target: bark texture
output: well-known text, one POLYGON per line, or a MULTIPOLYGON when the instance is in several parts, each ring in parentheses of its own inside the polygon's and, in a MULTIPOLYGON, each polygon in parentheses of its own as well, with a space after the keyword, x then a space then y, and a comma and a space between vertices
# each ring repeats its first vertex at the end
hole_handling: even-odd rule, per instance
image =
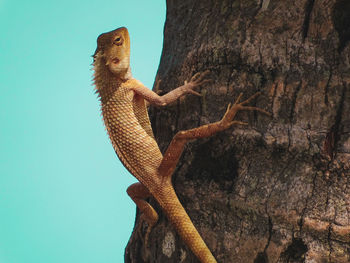
MULTIPOLYGON (((283 263, 288 262, 350 262, 350 41, 350 0, 345 0, 168 0, 163 52, 157 76, 162 80, 160 88, 164 93, 181 84, 196 72, 209 69, 214 82, 200 89, 203 97, 188 96, 174 105, 164 108, 151 108, 151 116, 154 132, 163 152, 176 132, 219 120, 224 113, 227 105, 241 92, 247 97, 260 90, 263 94, 252 103, 271 112, 272 118, 256 113, 240 113, 238 119, 250 122, 247 127, 236 127, 208 139, 195 141, 188 144, 174 175, 174 185, 181 201, 198 230, 219 262, 283 263)), ((150 250, 148 254, 143 249, 141 236, 134 232, 126 249, 125 261, 134 263, 145 262, 198 262, 183 243, 159 209, 160 219, 150 236, 150 250)))

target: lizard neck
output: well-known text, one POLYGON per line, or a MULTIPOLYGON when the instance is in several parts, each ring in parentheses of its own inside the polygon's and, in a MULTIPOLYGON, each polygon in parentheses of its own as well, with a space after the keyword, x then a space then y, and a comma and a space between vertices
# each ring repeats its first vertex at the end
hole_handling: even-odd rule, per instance
POLYGON ((96 56, 93 63, 94 71, 94 83, 96 87, 96 92, 100 99, 102 104, 104 104, 112 97, 114 93, 120 86, 123 83, 132 78, 131 70, 130 66, 127 71, 123 73, 119 74, 115 74, 111 72, 106 64, 105 59, 101 56, 96 56))

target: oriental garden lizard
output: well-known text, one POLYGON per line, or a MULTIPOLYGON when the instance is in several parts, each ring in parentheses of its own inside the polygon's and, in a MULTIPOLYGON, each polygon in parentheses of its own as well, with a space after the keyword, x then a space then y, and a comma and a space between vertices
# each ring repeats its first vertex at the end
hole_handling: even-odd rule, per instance
POLYGON ((132 77, 130 67, 130 37, 127 29, 122 27, 113 31, 101 34, 97 40, 97 48, 93 56, 94 82, 101 102, 102 114, 105 125, 112 144, 116 153, 124 165, 139 182, 132 185, 126 190, 128 194, 136 204, 139 209, 143 219, 149 224, 145 237, 145 246, 147 246, 148 236, 152 228, 158 220, 158 215, 155 210, 145 199, 149 197, 154 197, 185 243, 202 263, 214 263, 216 260, 204 242, 178 199, 173 187, 171 178, 186 143, 190 140, 212 136, 216 133, 227 129, 234 124, 248 124, 233 120, 237 112, 244 110, 258 111, 267 114, 263 109, 246 105, 260 93, 255 94, 241 103, 241 94, 233 105, 229 105, 223 117, 220 121, 188 130, 178 132, 174 137, 163 155, 158 146, 153 134, 145 102, 158 106, 164 106, 175 101, 186 94, 200 95, 194 89, 210 81, 207 77, 208 71, 195 74, 188 82, 164 95, 160 96, 146 87, 139 81, 132 77))

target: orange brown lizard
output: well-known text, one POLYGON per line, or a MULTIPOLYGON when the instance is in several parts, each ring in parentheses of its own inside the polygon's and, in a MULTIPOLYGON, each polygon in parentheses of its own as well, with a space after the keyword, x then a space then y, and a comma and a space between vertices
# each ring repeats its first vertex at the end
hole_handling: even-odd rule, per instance
POLYGON ((246 105, 260 93, 255 94, 241 103, 241 94, 233 105, 229 105, 226 112, 220 121, 185 131, 180 131, 174 136, 163 156, 159 148, 153 134, 145 102, 159 106, 164 106, 175 101, 182 96, 189 94, 200 95, 194 89, 208 82, 207 76, 208 71, 195 74, 188 82, 164 95, 160 96, 146 87, 139 81, 133 78, 130 69, 130 39, 128 31, 124 26, 113 31, 102 34, 97 38, 97 48, 94 55, 94 81, 101 103, 103 119, 109 136, 116 153, 124 165, 139 182, 132 185, 126 190, 139 209, 143 218, 148 224, 148 229, 145 238, 146 245, 149 233, 158 220, 158 215, 155 210, 145 199, 152 196, 158 203, 183 240, 202 263, 214 263, 216 260, 196 229, 179 200, 174 190, 171 177, 186 143, 190 140, 212 136, 216 133, 227 129, 234 124, 247 124, 233 119, 238 111, 247 110, 257 111, 267 114, 263 109, 246 105))

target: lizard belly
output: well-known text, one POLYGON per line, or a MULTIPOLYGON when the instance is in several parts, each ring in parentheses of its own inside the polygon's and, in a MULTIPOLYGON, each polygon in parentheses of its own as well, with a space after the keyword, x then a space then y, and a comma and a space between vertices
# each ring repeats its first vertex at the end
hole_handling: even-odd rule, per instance
POLYGON ((143 102, 143 107, 133 99, 131 99, 126 96, 121 96, 121 94, 117 94, 114 99, 110 100, 105 106, 102 111, 106 127, 113 146, 119 158, 126 168, 141 182, 146 185, 153 184, 150 180, 156 180, 155 175, 163 157, 153 136, 148 117, 147 111, 143 102))

